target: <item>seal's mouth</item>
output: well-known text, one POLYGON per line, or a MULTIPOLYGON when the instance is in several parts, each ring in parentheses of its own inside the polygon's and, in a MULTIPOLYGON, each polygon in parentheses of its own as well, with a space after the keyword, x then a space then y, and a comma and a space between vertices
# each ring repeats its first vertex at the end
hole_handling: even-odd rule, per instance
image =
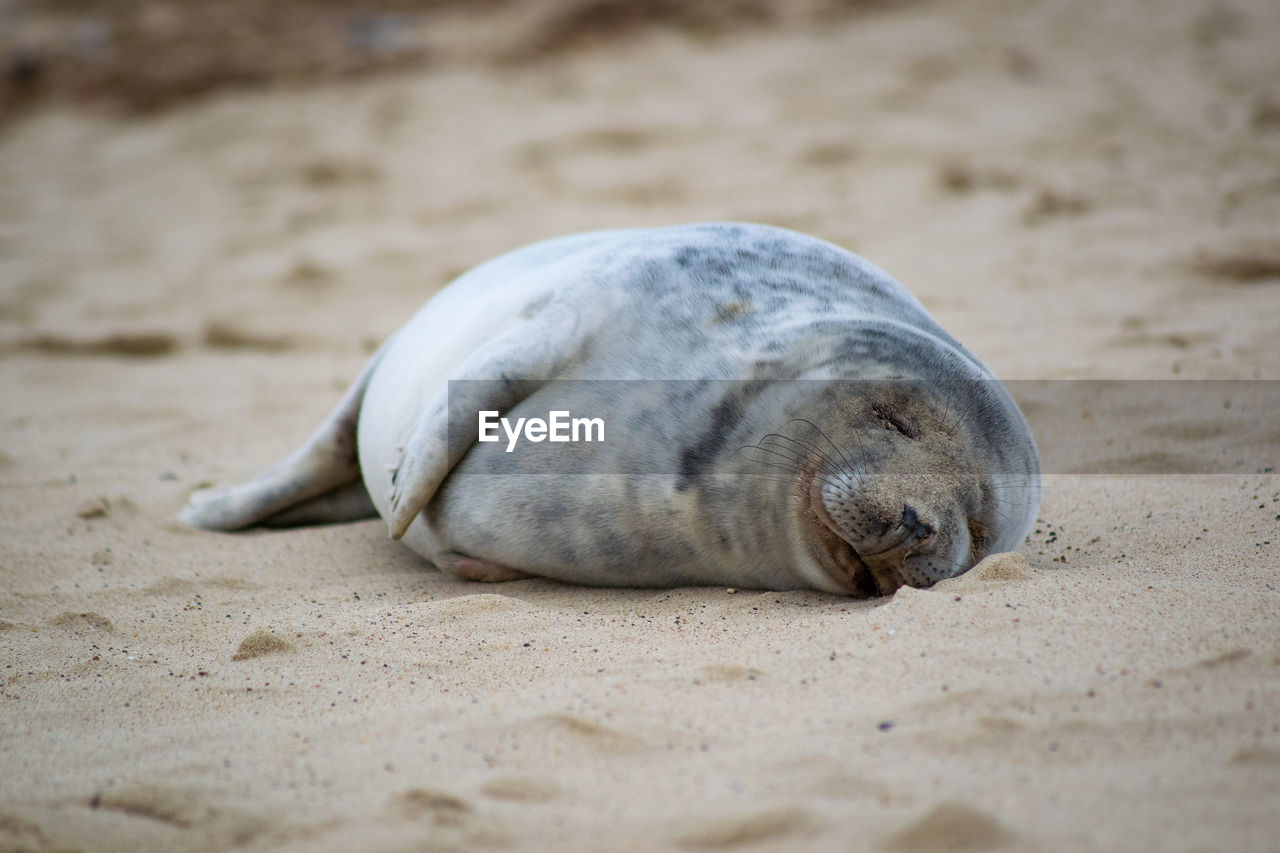
POLYGON ((867 565, 853 547, 837 533, 836 525, 821 500, 821 478, 813 476, 804 494, 804 511, 809 528, 814 537, 811 547, 826 574, 851 593, 866 597, 876 597, 891 593, 897 586, 892 584, 885 589, 876 575, 867 565))

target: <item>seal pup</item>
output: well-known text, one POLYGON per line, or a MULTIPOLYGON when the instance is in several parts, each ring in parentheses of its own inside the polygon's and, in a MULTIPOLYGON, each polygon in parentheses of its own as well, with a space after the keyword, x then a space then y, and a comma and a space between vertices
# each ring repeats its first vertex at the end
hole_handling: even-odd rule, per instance
POLYGON ((860 596, 887 595, 904 583, 921 588, 963 572, 986 555, 1020 545, 1036 517, 1040 496, 1040 459, 1027 423, 1007 391, 977 359, 941 328, 907 290, 863 258, 815 238, 771 226, 711 222, 655 229, 590 232, 538 243, 486 262, 447 285, 377 351, 338 405, 302 447, 243 486, 195 494, 180 518, 190 526, 218 530, 352 520, 380 515, 398 539, 448 573, 491 582, 533 575, 590 585, 631 586, 717 585, 772 589, 808 588, 860 596), (558 409, 601 415, 609 434, 585 456, 546 443, 521 454, 479 441, 477 413, 529 419, 558 409))

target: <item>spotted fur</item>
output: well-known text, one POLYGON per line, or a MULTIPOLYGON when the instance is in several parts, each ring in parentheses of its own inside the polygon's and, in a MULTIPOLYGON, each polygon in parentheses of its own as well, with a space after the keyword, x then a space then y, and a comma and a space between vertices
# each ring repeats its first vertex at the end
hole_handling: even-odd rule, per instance
MULTIPOLYGON (((768 588, 809 587, 858 595, 885 594, 904 582, 921 587, 963 571, 986 553, 1018 546, 1035 517, 1039 499, 1039 459, 1027 424, 1002 385, 902 287, 868 261, 815 238, 758 224, 713 223, 649 230, 594 232, 536 244, 483 264, 446 287, 389 341, 330 422, 349 425, 312 439, 312 451, 358 437, 359 471, 373 507, 408 546, 447 570, 490 580, 530 574, 595 585, 662 586, 705 584, 768 588), (504 453, 457 426, 484 408, 512 417, 542 415, 555 405, 608 415, 620 437, 581 456, 504 453)), ((197 526, 225 528, 254 522, 255 486, 250 484, 192 505, 183 517, 197 526), (238 512, 219 512, 232 499, 238 512)), ((272 480, 272 513, 295 491, 349 487, 352 469, 326 470, 312 452, 306 465, 285 466, 272 480)))

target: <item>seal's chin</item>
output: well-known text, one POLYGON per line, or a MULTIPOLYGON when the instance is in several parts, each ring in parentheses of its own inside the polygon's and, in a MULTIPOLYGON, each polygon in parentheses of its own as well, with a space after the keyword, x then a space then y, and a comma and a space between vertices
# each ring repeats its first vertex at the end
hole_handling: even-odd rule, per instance
POLYGON ((814 477, 804 491, 804 514, 810 538, 810 549, 827 575, 850 593, 864 597, 875 597, 891 594, 904 583, 900 574, 891 568, 883 567, 876 571, 866 563, 850 543, 839 534, 837 526, 822 502, 820 488, 820 478, 814 477))

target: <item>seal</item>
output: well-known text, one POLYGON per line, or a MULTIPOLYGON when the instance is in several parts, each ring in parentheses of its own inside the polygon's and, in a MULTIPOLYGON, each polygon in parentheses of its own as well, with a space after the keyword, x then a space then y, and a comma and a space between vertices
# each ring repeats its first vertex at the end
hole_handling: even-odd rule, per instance
POLYGON ((859 596, 887 595, 905 583, 920 588, 961 573, 987 555, 1019 546, 1035 519, 1040 499, 1040 460, 1029 426, 1004 386, 898 283, 864 259, 816 238, 773 227, 736 223, 706 223, 655 229, 590 232, 538 243, 484 263, 446 286, 380 348, 330 415, 299 450, 242 486, 194 495, 180 517, 187 525, 217 530, 344 521, 380 515, 398 539, 445 571, 468 579, 494 581, 536 576, 598 586, 718 585, 769 589, 809 588, 859 596), (524 443, 479 441, 485 417, 516 423, 559 411, 598 415, 604 440, 591 444, 524 443))

